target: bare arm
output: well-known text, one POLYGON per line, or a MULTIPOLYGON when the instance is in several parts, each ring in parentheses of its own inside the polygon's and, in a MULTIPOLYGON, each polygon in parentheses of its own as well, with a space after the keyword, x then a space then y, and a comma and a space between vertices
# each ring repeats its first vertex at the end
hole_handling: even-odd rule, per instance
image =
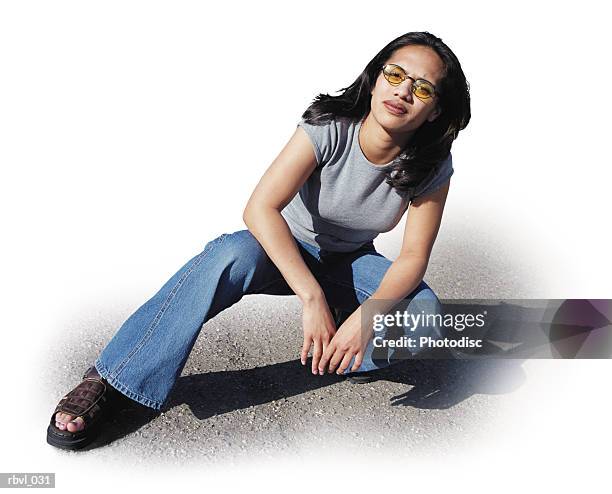
POLYGON ((405 227, 402 246, 398 257, 392 264, 385 274, 378 288, 371 298, 375 299, 398 300, 404 299, 408 295, 417 287, 424 277, 428 264, 430 255, 440 227, 446 200, 450 185, 450 180, 433 192, 417 199, 410 206, 405 227))
POLYGON ((283 276, 287 283, 303 303, 303 313, 302 317, 304 334, 303 345, 300 358, 304 366, 310 348, 314 345, 312 364, 312 372, 317 374, 319 360, 336 330, 335 324, 321 287, 303 259, 287 223, 280 213, 295 195, 317 166, 316 157, 309 137, 301 127, 297 127, 294 134, 264 174, 252 194, 244 210, 243 219, 250 232, 254 235, 283 276))
POLYGON ((319 284, 303 260, 296 243, 285 220, 277 209, 271 208, 260 207, 248 211, 248 216, 243 217, 245 223, 250 231, 257 239, 269 257, 279 270, 288 284, 304 305, 320 300, 324 300, 323 292, 319 284))
POLYGON ((243 220, 250 231, 257 239, 295 293, 304 304, 323 296, 320 286, 304 262, 286 221, 280 212, 291 200, 316 167, 316 158, 308 136, 302 128, 298 127, 294 134, 264 174, 254 190, 244 210, 243 220))

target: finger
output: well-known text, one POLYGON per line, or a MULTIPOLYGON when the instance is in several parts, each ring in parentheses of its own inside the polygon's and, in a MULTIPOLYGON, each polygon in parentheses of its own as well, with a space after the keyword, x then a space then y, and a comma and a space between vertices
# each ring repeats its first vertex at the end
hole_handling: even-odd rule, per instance
POLYGON ((326 352, 330 344, 331 338, 328 337, 330 336, 326 336, 322 338, 323 352, 323 356, 325 356, 325 352, 326 352))
POLYGON ((344 355, 342 351, 337 348, 333 355, 330 358, 329 364, 328 373, 333 373, 336 368, 341 361, 344 355))
POLYGON ((315 338, 314 343, 313 355, 312 364, 312 371, 313 375, 318 373, 319 362, 323 353, 322 350, 322 344, 320 340, 315 338))
POLYGON ((351 369, 351 372, 354 372, 358 370, 363 360, 363 354, 362 352, 358 352, 356 356, 354 364, 351 369))
POLYGON ((338 368, 336 373, 341 376, 348 367, 353 356, 353 354, 349 352, 345 354, 343 359, 338 368))
POLYGON ((300 358, 302 365, 305 365, 311 345, 312 345, 312 339, 304 337, 304 339, 301 353, 300 358))
POLYGON ((319 362, 318 366, 319 374, 323 374, 328 365, 330 359, 335 352, 336 346, 332 341, 323 353, 322 357, 319 362))

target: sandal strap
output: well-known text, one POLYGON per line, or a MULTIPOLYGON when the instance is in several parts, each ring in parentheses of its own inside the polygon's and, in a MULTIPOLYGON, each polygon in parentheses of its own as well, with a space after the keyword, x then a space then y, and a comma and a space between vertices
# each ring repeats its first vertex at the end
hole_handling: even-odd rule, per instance
POLYGON ((61 399, 54 412, 53 417, 58 412, 63 412, 74 416, 78 416, 82 417, 86 425, 92 422, 94 418, 107 403, 111 389, 102 378, 98 378, 88 377, 61 399))

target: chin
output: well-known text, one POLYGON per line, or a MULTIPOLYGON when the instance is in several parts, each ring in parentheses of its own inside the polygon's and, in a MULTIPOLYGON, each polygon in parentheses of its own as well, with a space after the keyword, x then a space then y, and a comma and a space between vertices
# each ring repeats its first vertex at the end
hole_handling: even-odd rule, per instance
POLYGON ((399 118, 389 114, 383 109, 384 113, 382 118, 376 117, 376 120, 382 128, 386 130, 389 133, 398 133, 405 132, 413 130, 413 123, 407 113, 401 118, 399 118))

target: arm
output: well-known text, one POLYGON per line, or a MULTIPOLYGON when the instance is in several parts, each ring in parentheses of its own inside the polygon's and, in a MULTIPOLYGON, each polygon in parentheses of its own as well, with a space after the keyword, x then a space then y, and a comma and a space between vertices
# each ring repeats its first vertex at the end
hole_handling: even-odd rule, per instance
MULTIPOLYGON (((399 255, 386 272, 378 288, 370 299, 389 300, 387 307, 381 306, 380 310, 384 312, 397 304, 393 301, 401 300, 411 293, 421 282, 426 271, 430 255, 440 226, 445 203, 450 184, 450 179, 447 183, 431 193, 419 198, 411 203, 406 223, 402 247, 399 255)), ((344 322, 328 346, 319 364, 319 372, 323 373, 328 364, 330 373, 337 369, 337 374, 343 374, 354 355, 355 361, 351 371, 357 371, 363 359, 364 352, 371 335, 361 329, 361 305, 344 322)))
POLYGON ((243 221, 281 273, 289 286, 303 303, 303 315, 304 341, 301 354, 301 361, 304 366, 310 346, 314 343, 313 358, 313 374, 317 367, 320 356, 335 333, 335 324, 321 287, 303 259, 287 223, 280 212, 291 200, 311 174, 317 165, 316 157, 309 137, 301 127, 297 127, 294 134, 264 174, 254 190, 243 212, 243 221))
POLYGON ((430 255, 439 230, 450 184, 450 180, 436 190, 412 202, 409 209, 404 232, 403 241, 399 256, 392 264, 386 273, 378 288, 371 298, 373 299, 400 300, 405 298, 417 287, 424 277, 428 264, 430 255))
POLYGON ((303 302, 310 302, 323 294, 318 283, 304 262, 289 228, 280 212, 292 199, 316 167, 316 158, 308 136, 302 128, 297 127, 294 134, 264 174, 252 193, 243 212, 243 220, 248 229, 257 239, 283 276, 291 288, 303 302))

